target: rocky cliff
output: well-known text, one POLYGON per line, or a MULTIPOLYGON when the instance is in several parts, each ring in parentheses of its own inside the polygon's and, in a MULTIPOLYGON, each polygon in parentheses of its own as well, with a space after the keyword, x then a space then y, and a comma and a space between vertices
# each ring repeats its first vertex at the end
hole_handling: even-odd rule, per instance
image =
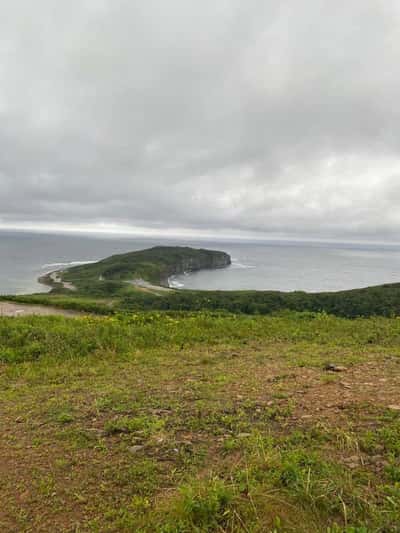
POLYGON ((183 248, 176 254, 176 262, 169 265, 165 272, 164 272, 159 282, 163 285, 167 285, 169 276, 182 274, 188 272, 192 272, 204 269, 212 269, 225 268, 231 264, 231 259, 230 255, 224 252, 203 249, 183 248))

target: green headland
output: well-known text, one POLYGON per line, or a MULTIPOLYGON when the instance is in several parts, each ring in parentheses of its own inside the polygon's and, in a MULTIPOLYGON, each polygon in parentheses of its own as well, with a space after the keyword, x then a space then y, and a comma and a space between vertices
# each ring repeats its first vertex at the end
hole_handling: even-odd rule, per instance
POLYGON ((90 293, 103 287, 107 288, 110 281, 112 287, 126 288, 126 282, 139 286, 150 284, 160 287, 169 287, 169 278, 174 275, 205 269, 225 268, 231 264, 231 257, 226 252, 186 247, 176 247, 158 246, 149 249, 116 255, 106 258, 97 262, 73 267, 63 271, 51 273, 41 278, 42 282, 47 283, 54 288, 65 288, 63 284, 68 283, 67 288, 73 288, 85 292, 90 293))

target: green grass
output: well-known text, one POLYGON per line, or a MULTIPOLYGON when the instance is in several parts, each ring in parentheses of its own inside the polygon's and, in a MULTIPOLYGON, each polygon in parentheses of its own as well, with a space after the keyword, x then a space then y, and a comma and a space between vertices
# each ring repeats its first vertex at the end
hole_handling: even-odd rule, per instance
POLYGON ((400 319, 376 318, 351 320, 320 314, 287 312, 263 317, 204 312, 188 313, 141 312, 109 316, 0 318, 0 453, 2 457, 0 487, 0 527, 1 531, 176 532, 372 532, 397 531, 400 520, 400 412, 390 407, 397 403, 400 365, 400 319), (348 370, 338 375, 323 370, 327 361, 346 366, 348 370))
MULTIPOLYGON (((172 313, 148 312, 147 313, 119 314, 107 318, 91 315, 76 319, 67 319, 59 316, 45 317, 30 316, 15 322, 15 318, 2 318, 0 325, 0 362, 20 362, 34 360, 46 357, 63 359, 78 358, 98 354, 122 357, 140 353, 144 349, 167 349, 171 347, 183 349, 195 345, 215 346, 226 344, 240 347, 249 343, 266 342, 283 343, 282 352, 297 365, 322 365, 331 359, 331 348, 336 349, 339 342, 343 350, 339 361, 335 355, 332 362, 337 364, 341 361, 348 363, 359 361, 367 351, 389 348, 397 353, 400 341, 400 320, 380 318, 350 320, 337 318, 323 314, 301 313, 282 313, 274 316, 256 317, 217 313, 172 313), (359 347, 360 353, 354 352, 359 347)), ((213 364, 215 359, 204 357, 201 364, 213 364)))

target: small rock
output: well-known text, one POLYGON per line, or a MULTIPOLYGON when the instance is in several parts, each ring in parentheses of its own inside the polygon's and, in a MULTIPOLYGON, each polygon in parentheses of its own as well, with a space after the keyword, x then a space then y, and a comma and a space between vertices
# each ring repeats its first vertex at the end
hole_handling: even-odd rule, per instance
POLYGON ((142 450, 143 450, 144 446, 142 445, 135 445, 130 447, 129 446, 128 450, 131 454, 135 454, 142 450))
POLYGON ((398 411, 400 411, 400 405, 392 404, 388 406, 388 409, 398 411))
POLYGON ((193 445, 192 441, 188 440, 184 440, 180 441, 177 441, 176 444, 178 444, 182 446, 189 447, 193 446, 193 445))
POLYGON ((329 363, 324 366, 324 370, 328 371, 339 372, 343 372, 347 370, 347 367, 338 365, 334 365, 334 364, 329 363))
POLYGON ((355 469, 360 465, 357 463, 346 463, 346 466, 351 469, 355 469))
POLYGON ((358 462, 360 459, 358 455, 352 455, 345 460, 347 461, 354 462, 354 461, 358 462))
POLYGON ((163 415, 167 415, 170 414, 171 410, 169 409, 164 409, 159 408, 155 409, 151 409, 151 413, 159 416, 163 415))
POLYGON ((251 435, 252 434, 243 432, 241 433, 240 433, 236 436, 239 438, 247 438, 251 436, 251 435))
POLYGON ((359 457, 357 455, 353 455, 353 456, 348 457, 344 459, 344 462, 348 463, 351 462, 357 462, 358 464, 359 460, 359 457))
POLYGON ((348 468, 353 469, 357 468, 359 465, 360 461, 358 456, 355 455, 344 459, 344 462, 348 468))

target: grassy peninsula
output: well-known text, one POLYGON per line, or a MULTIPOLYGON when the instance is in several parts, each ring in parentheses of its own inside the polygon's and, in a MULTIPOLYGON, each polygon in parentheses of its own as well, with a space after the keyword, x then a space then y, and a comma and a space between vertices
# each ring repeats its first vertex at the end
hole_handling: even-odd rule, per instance
POLYGON ((124 282, 130 282, 140 286, 141 281, 163 287, 169 287, 168 281, 171 276, 203 269, 223 268, 231 264, 230 256, 224 252, 186 247, 157 246, 149 249, 114 255, 94 263, 80 265, 58 272, 58 278, 55 282, 53 276, 43 280, 56 287, 65 283, 69 284, 69 288, 74 287, 84 292, 92 293, 96 289, 108 291, 110 286, 116 291, 124 287, 124 282))
POLYGON ((87 312, 78 316, 34 316, 0 317, 0 530, 5 532, 190 533, 381 533, 399 531, 400 517, 400 319, 400 284, 324 294, 237 291, 227 292, 159 290, 169 276, 184 270, 221 267, 230 260, 219 252, 158 248, 117 256, 57 273, 50 294, 13 297, 14 303, 27 302, 87 312))

